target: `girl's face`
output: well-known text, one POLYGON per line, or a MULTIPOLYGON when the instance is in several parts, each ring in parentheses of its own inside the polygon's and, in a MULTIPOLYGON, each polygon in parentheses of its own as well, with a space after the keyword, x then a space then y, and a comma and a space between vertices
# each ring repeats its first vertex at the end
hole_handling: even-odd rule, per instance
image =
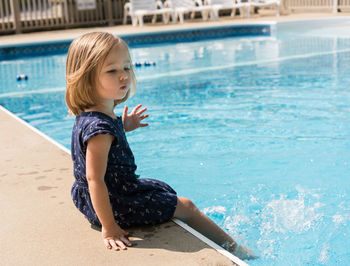
POLYGON ((96 89, 98 95, 102 101, 117 100, 121 99, 125 97, 129 89, 131 81, 130 82, 131 74, 131 64, 129 56, 128 49, 124 43, 119 44, 114 46, 109 53, 100 69, 97 79, 97 85, 96 89))

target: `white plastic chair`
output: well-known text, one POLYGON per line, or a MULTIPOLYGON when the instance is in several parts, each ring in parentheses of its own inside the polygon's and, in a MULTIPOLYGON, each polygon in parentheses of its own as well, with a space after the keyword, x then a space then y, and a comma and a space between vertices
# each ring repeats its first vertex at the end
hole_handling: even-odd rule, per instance
MULTIPOLYGON (((280 16, 280 0, 249 0, 250 7, 258 7, 275 6, 276 8, 276 15, 277 17, 280 16)), ((248 17, 250 17, 250 11, 249 9, 248 17)))
POLYGON ((207 20, 210 13, 210 16, 212 16, 212 12, 213 10, 211 6, 203 5, 201 0, 167 0, 164 5, 174 10, 172 14, 174 24, 177 20, 179 18, 180 23, 183 24, 184 22, 184 14, 189 13, 191 13, 191 17, 193 20, 195 13, 197 11, 201 12, 203 20, 207 20))
POLYGON ((143 17, 146 15, 154 15, 151 23, 155 23, 157 15, 161 14, 163 18, 163 21, 165 24, 169 22, 169 16, 172 14, 173 10, 169 8, 164 8, 161 1, 151 0, 130 0, 130 2, 124 5, 124 13, 123 24, 126 24, 128 15, 130 16, 132 21, 132 26, 136 26, 138 22, 140 27, 144 26, 143 17))
POLYGON ((234 17, 236 12, 237 7, 240 11, 240 16, 243 17, 243 8, 245 8, 247 12, 251 10, 249 8, 250 4, 248 2, 242 3, 241 0, 207 0, 206 3, 213 8, 213 19, 216 20, 219 18, 219 11, 223 9, 232 9, 231 13, 231 17, 234 17))

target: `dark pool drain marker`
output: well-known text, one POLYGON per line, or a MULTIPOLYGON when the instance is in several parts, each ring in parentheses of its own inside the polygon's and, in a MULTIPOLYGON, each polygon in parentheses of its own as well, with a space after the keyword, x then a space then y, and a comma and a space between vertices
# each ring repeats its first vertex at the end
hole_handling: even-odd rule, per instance
POLYGON ((155 66, 156 64, 156 62, 150 61, 146 61, 142 62, 135 62, 134 65, 136 67, 138 67, 147 66, 145 67, 150 66, 155 66))
POLYGON ((17 75, 16 79, 17 81, 28 80, 28 76, 24 74, 19 74, 21 75, 17 75))

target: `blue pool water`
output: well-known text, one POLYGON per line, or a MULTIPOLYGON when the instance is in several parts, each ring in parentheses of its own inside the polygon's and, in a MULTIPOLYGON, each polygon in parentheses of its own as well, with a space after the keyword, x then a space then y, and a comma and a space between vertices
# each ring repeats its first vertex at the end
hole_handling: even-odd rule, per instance
MULTIPOLYGON (((140 103, 148 107, 150 126, 128 134, 128 139, 136 158, 140 176, 162 179, 175 188, 179 195, 191 198, 202 210, 241 243, 249 245, 261 258, 248 262, 252 265, 350 265, 350 19, 326 21, 278 24, 274 36, 265 37, 229 38, 180 44, 169 44, 132 48, 132 56, 135 61, 151 60, 157 62, 157 66, 137 69, 136 73, 139 80, 137 94, 127 103, 130 107, 140 103)), ((64 102, 65 54, 26 58, 0 62, 0 104, 48 135, 69 148, 73 117, 69 117, 64 102), (22 72, 29 76, 29 81, 17 82, 15 76, 22 72)), ((117 107, 116 112, 120 114, 123 107, 117 107)))

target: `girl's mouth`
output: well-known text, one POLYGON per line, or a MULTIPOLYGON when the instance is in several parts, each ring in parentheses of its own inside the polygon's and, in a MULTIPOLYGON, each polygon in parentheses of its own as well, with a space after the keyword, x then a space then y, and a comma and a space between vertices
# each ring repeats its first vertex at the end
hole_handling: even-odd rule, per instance
POLYGON ((122 90, 126 90, 127 88, 127 86, 121 86, 120 89, 122 90))

